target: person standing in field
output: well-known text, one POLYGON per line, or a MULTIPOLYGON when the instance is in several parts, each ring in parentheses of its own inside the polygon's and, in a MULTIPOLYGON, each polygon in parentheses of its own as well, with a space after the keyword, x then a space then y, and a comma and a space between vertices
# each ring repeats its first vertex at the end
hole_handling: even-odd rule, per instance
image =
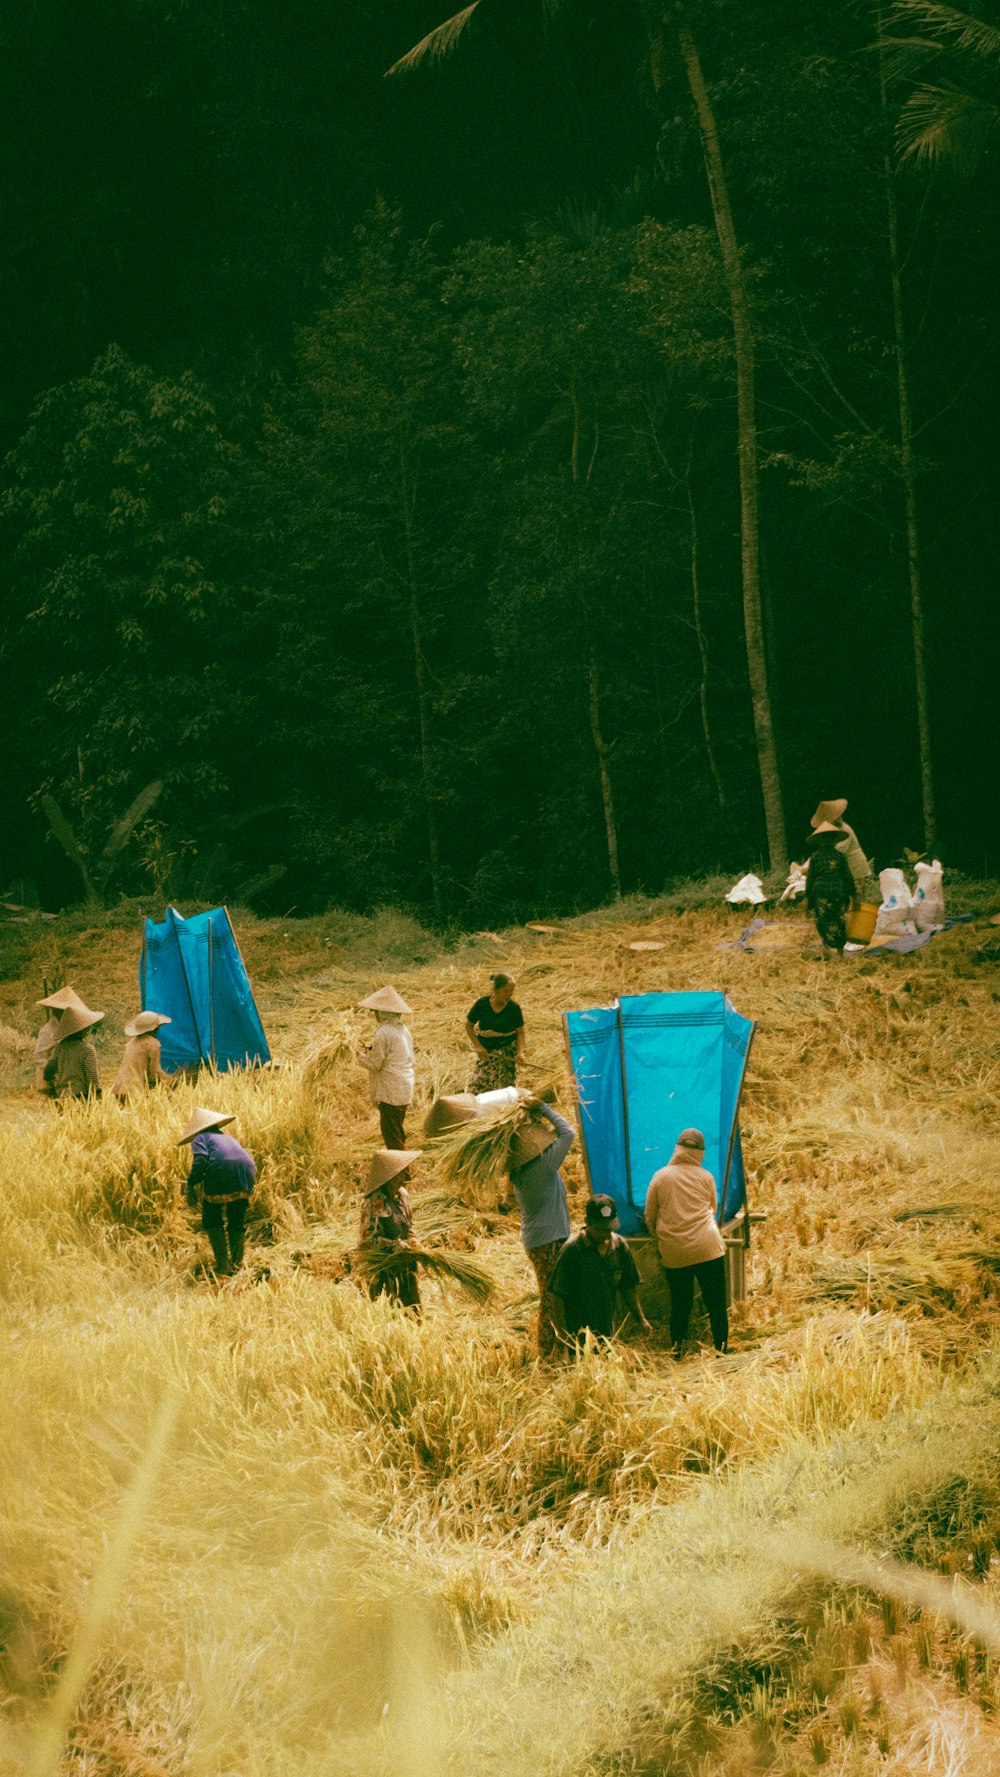
POLYGON ((847 939, 845 916, 855 896, 855 884, 847 859, 837 845, 837 829, 832 823, 824 822, 819 825, 809 838, 810 856, 806 887, 806 901, 822 941, 824 959, 841 958, 847 939))
POLYGON ((111 1090, 118 1099, 124 1101, 132 1089, 145 1090, 172 1078, 163 1071, 161 1063, 161 1046, 156 1033, 161 1026, 171 1023, 170 1017, 151 1011, 142 1011, 123 1029, 128 1039, 122 1061, 111 1090))
POLYGON ((239 1269, 243 1261, 247 1207, 256 1183, 256 1165, 250 1154, 231 1135, 223 1133, 223 1126, 235 1121, 234 1115, 196 1106, 177 1144, 191 1143, 192 1162, 187 1181, 186 1194, 189 1206, 201 1209, 201 1224, 211 1243, 215 1273, 220 1276, 229 1276, 239 1269))
POLYGON ((539 1293, 537 1347, 540 1358, 550 1357, 557 1347, 558 1337, 549 1294, 551 1278, 560 1252, 571 1231, 566 1189, 559 1169, 575 1139, 575 1130, 553 1107, 537 1099, 529 1099, 534 1112, 533 1126, 526 1131, 521 1144, 522 1163, 511 1168, 509 1179, 520 1213, 520 1238, 536 1277, 539 1293), (543 1144, 539 1124, 543 1118, 551 1126, 543 1144), (529 1146, 542 1150, 528 1155, 529 1146))
POLYGON ((70 1006, 61 1016, 54 1050, 44 1068, 44 1080, 52 1086, 56 1099, 101 1097, 100 1072, 96 1049, 86 1033, 103 1020, 103 1013, 70 1006))
POLYGON ((377 1026, 371 1045, 358 1056, 359 1063, 368 1070, 371 1098, 378 1111, 383 1144, 386 1150, 401 1151, 405 1149, 405 1114, 412 1101, 415 1086, 414 1049, 411 1033, 402 1020, 411 1010, 396 989, 389 984, 369 996, 359 1004, 375 1014, 377 1026))
POLYGON ((491 991, 473 1004, 467 1016, 466 1034, 477 1060, 469 1091, 478 1093, 515 1085, 518 1064, 526 1058, 524 1018, 520 1007, 513 997, 515 982, 505 973, 491 975, 491 991))
POLYGON ((587 1200, 584 1229, 566 1240, 559 1253, 548 1285, 556 1332, 563 1343, 581 1344, 586 1333, 609 1340, 617 1333, 624 1317, 619 1302, 644 1333, 651 1330, 638 1298, 639 1272, 626 1242, 617 1231, 620 1226, 614 1201, 609 1195, 596 1194, 587 1200))
POLYGON ((416 1259, 406 1257, 405 1249, 413 1235, 412 1203, 406 1186, 411 1168, 423 1150, 382 1150, 377 1151, 370 1162, 368 1184, 361 1201, 359 1239, 362 1254, 399 1255, 391 1271, 374 1276, 369 1283, 369 1293, 374 1299, 383 1293, 419 1315, 421 1310, 416 1259))
POLYGON ((848 805, 847 799, 820 801, 810 823, 811 828, 816 831, 828 824, 835 828, 838 837, 836 843, 838 849, 845 857, 851 873, 854 899, 859 906, 865 885, 873 873, 873 865, 863 852, 854 829, 843 818, 848 805))
POLYGON ((67 1009, 88 1010, 84 1002, 71 986, 63 986, 35 1003, 49 1009, 50 1015, 38 1033, 33 1059, 35 1068, 35 1090, 52 1097, 53 1093, 51 1084, 46 1080, 45 1069, 52 1056, 59 1038, 60 1019, 67 1009))
POLYGON ((715 1350, 727 1351, 729 1335, 723 1238, 717 1223, 718 1197, 714 1177, 704 1166, 704 1135, 696 1128, 686 1128, 680 1133, 670 1163, 656 1172, 649 1185, 645 1207, 645 1222, 656 1240, 670 1295, 670 1332, 675 1357, 680 1358, 688 1329, 696 1280, 709 1317, 715 1350))

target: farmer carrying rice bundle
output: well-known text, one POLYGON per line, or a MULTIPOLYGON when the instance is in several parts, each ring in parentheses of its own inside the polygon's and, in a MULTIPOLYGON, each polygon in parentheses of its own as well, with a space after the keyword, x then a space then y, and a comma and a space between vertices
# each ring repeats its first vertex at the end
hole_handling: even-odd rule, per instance
POLYGON ((406 1187, 412 1165, 420 1156, 422 1150, 381 1150, 376 1152, 370 1163, 367 1187, 361 1201, 359 1239, 362 1255, 374 1261, 368 1287, 373 1298, 384 1293, 404 1307, 420 1314, 420 1299, 416 1260, 404 1252, 414 1235, 411 1199, 406 1187), (381 1255, 391 1256, 394 1262, 390 1268, 376 1264, 381 1255))
POLYGON ((88 1010, 84 1002, 71 986, 67 985, 38 1000, 36 1004, 49 1009, 50 1015, 38 1033, 33 1059, 35 1067, 35 1087, 38 1092, 52 1096, 52 1085, 46 1081, 45 1070, 59 1039, 59 1029, 62 1016, 69 1009, 84 1011, 88 1010))
POLYGON ((810 858, 806 890, 806 901, 822 941, 824 958, 841 957, 847 940, 845 916, 854 898, 854 881, 847 859, 837 845, 837 829, 832 823, 822 822, 809 838, 810 858))
POLYGON ((186 1193, 189 1206, 201 1208, 202 1226, 211 1243, 216 1275, 227 1276, 239 1269, 243 1259, 247 1207, 256 1182, 256 1166, 250 1154, 231 1135, 222 1133, 223 1126, 234 1121, 234 1115, 196 1106, 177 1144, 191 1143, 192 1163, 187 1180, 186 1193))
POLYGON ((477 1060, 469 1091, 478 1093, 515 1085, 517 1065, 526 1058, 524 1022, 521 1007, 513 998, 515 982, 503 972, 491 976, 491 991, 473 1004, 467 1016, 466 1034, 477 1060))
POLYGON ((378 1110, 383 1143, 386 1150, 401 1151, 405 1149, 405 1113, 412 1101, 415 1082, 413 1041, 410 1031, 401 1020, 411 1010, 394 987, 387 984, 360 1002, 360 1006, 375 1013, 377 1026, 371 1045, 356 1058, 368 1070, 371 1100, 378 1110))
POLYGON ((155 1086, 162 1081, 169 1081, 174 1077, 164 1073, 161 1063, 161 1045, 156 1033, 161 1026, 171 1023, 170 1017, 151 1011, 142 1011, 123 1028, 128 1040, 122 1061, 111 1090, 118 1099, 124 1101, 133 1089, 144 1090, 155 1086))
POLYGON ((513 1145, 509 1179, 520 1213, 520 1237, 538 1284, 537 1348, 540 1357, 550 1357, 558 1344, 557 1324, 549 1294, 550 1282, 559 1254, 571 1231, 566 1189, 559 1169, 575 1140, 575 1129, 550 1105, 534 1097, 524 1101, 533 1111, 532 1121, 513 1145))
POLYGON ((55 1047, 44 1069, 44 1080, 50 1083, 57 1098, 85 1098, 101 1096, 100 1072, 96 1050, 86 1033, 103 1020, 104 1013, 71 1006, 63 1014, 60 1020, 55 1047))
POLYGON ((843 819, 848 804, 846 799, 841 798, 819 802, 810 824, 814 832, 831 825, 837 833, 836 847, 845 857, 851 873, 854 899, 859 903, 866 883, 873 873, 873 865, 863 852, 854 829, 843 819))

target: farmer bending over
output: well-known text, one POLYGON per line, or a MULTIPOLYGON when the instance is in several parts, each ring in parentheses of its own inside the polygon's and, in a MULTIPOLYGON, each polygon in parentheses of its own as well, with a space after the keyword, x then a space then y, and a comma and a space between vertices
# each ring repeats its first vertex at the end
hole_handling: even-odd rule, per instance
POLYGON ((618 1298, 644 1332, 651 1331, 638 1299, 639 1272, 627 1244, 616 1231, 620 1227, 613 1198, 600 1193, 587 1200, 584 1229, 564 1242, 548 1284, 555 1324, 564 1343, 581 1343, 586 1332, 610 1340, 619 1329, 624 1318, 618 1307, 618 1298))
POLYGON ((201 1208, 203 1230, 208 1234, 212 1248, 215 1272, 221 1276, 231 1275, 242 1265, 247 1207, 256 1181, 256 1166, 250 1154, 230 1135, 221 1133, 222 1126, 235 1120, 233 1114, 221 1113, 199 1107, 195 1109, 177 1145, 191 1143, 192 1163, 187 1182, 187 1200, 191 1206, 201 1208))
POLYGON ((855 889, 854 881, 847 859, 837 847, 838 829, 829 822, 818 825, 808 840, 811 853, 807 878, 806 901, 822 941, 824 959, 841 958, 846 941, 845 916, 853 901, 855 889))

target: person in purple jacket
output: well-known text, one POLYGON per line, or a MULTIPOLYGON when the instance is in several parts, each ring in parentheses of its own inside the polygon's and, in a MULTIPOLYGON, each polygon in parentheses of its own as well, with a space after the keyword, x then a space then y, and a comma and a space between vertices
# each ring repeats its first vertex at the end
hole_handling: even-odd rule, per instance
POLYGON ((510 1180, 520 1213, 520 1237, 538 1282, 539 1304, 537 1327, 538 1352, 541 1357, 550 1357, 557 1349, 559 1341, 548 1292, 549 1281, 560 1251, 570 1232, 570 1221, 566 1190, 559 1169, 575 1139, 575 1130, 552 1106, 538 1099, 529 1100, 535 1113, 535 1120, 544 1119, 554 1133, 543 1151, 510 1170, 510 1180))
POLYGON ((188 1204, 201 1209, 203 1230, 208 1234, 212 1247, 215 1273, 220 1276, 230 1276, 242 1265, 247 1207, 256 1181, 256 1166, 250 1154, 230 1135, 222 1133, 222 1126, 234 1121, 234 1115, 196 1107, 178 1142, 178 1146, 191 1142, 192 1162, 186 1189, 188 1204))

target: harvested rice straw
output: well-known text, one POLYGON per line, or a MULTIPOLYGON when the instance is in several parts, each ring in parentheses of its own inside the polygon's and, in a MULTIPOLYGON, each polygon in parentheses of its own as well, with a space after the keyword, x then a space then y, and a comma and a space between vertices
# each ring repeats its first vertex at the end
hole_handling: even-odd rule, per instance
POLYGON ((408 1246, 388 1250, 365 1246, 359 1249, 353 1259, 352 1269, 369 1283, 390 1283, 405 1271, 414 1260, 420 1270, 430 1275, 456 1284, 480 1304, 488 1302, 496 1291, 496 1280, 487 1266, 466 1254, 408 1246))
POLYGON ((445 1132, 431 1143, 440 1163, 440 1176, 444 1184, 456 1188, 465 1203, 479 1207, 506 1188, 507 1177, 511 1167, 512 1146, 517 1133, 532 1120, 530 1108, 524 1102, 504 1108, 489 1120, 480 1119, 459 1125, 445 1132))

